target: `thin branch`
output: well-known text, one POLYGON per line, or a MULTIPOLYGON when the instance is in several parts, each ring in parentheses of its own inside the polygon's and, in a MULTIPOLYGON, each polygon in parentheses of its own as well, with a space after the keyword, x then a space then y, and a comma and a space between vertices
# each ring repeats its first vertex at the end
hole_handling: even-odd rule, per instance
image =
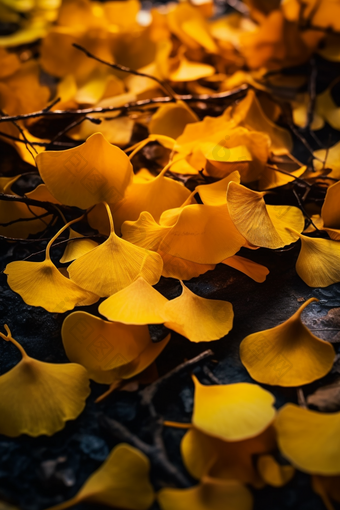
POLYGON ((153 400, 160 387, 166 384, 174 377, 180 374, 185 371, 192 369, 194 366, 211 357, 214 355, 213 351, 209 349, 210 350, 205 351, 197 356, 181 364, 139 392, 141 399, 141 403, 149 408, 151 416, 156 416, 157 414, 153 404, 153 400))
POLYGON ((18 202, 26 204, 33 206, 38 206, 36 207, 44 208, 49 211, 53 213, 55 213, 57 209, 55 205, 50 202, 36 200, 25 196, 19 196, 2 193, 0 193, 0 200, 14 202, 18 202))
MULTIPOLYGON (((14 224, 21 222, 25 222, 32 221, 37 219, 41 219, 51 214, 49 211, 38 216, 35 216, 27 218, 18 218, 14 220, 4 223, 0 223, 0 226, 3 227, 7 227, 14 224)), ((44 221, 45 225, 47 224, 44 221)))
POLYGON ((311 133, 311 126, 313 121, 316 99, 316 85, 317 73, 318 71, 314 56, 310 60, 311 73, 308 81, 308 85, 309 101, 307 113, 307 123, 306 127, 311 133))
MULTIPOLYGON (((155 98, 138 100, 118 107, 96 107, 84 109, 72 110, 58 110, 46 111, 42 110, 26 114, 11 116, 0 116, 0 123, 31 119, 31 118, 68 116, 73 115, 78 116, 107 113, 133 109, 152 105, 157 106, 161 104, 173 102, 172 98, 168 96, 155 98)), ((239 99, 245 96, 249 88, 248 84, 233 90, 211 95, 207 94, 191 95, 193 94, 179 95, 176 98, 186 102, 200 102, 218 101, 224 99, 239 99)))
POLYGON ((87 116, 82 117, 84 118, 77 119, 60 131, 53 137, 48 145, 48 147, 54 145, 55 143, 58 139, 59 138, 64 135, 72 129, 83 123, 86 119, 93 123, 98 125, 101 124, 102 120, 87 116))
POLYGON ((154 424, 154 431, 153 435, 154 443, 151 445, 143 441, 130 431, 123 425, 117 421, 110 418, 103 414, 101 414, 98 419, 100 425, 115 437, 121 441, 126 442, 137 448, 149 457, 155 469, 162 471, 164 475, 179 487, 184 488, 190 487, 192 484, 188 478, 182 473, 169 461, 164 445, 162 437, 162 430, 163 428, 161 420, 157 420, 154 424))
POLYGON ((94 55, 83 47, 77 43, 73 43, 72 46, 81 51, 89 58, 96 60, 98 62, 117 70, 130 74, 150 79, 154 81, 171 97, 173 101, 176 101, 176 97, 173 92, 171 88, 161 80, 151 75, 139 72, 128 67, 118 64, 111 63, 104 60, 94 55))

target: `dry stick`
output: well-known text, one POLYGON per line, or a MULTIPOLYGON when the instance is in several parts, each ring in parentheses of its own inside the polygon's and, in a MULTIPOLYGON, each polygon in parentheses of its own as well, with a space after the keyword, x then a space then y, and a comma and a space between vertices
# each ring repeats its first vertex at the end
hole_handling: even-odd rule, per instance
POLYGON ((2 193, 0 193, 0 200, 14 202, 18 202, 46 209, 48 211, 55 213, 57 209, 54 204, 50 203, 52 202, 42 201, 37 200, 24 196, 19 196, 2 193))
POLYGON ((73 43, 72 46, 81 51, 89 58, 96 60, 98 62, 117 70, 130 74, 150 79, 156 82, 172 99, 174 102, 177 99, 172 90, 169 86, 161 80, 155 77, 148 74, 142 73, 125 66, 118 64, 114 64, 106 61, 94 55, 83 47, 77 43, 73 43))
MULTIPOLYGON (((26 222, 44 218, 45 217, 50 215, 51 214, 49 211, 38 216, 34 216, 29 218, 20 218, 4 223, 0 223, 0 226, 3 227, 7 227, 14 224, 21 222, 26 222)), ((45 225, 47 224, 44 221, 45 225)), ((32 212, 31 209, 30 212, 32 212)))
POLYGON ((47 147, 54 145, 54 144, 58 139, 59 138, 67 133, 67 132, 76 127, 82 123, 86 120, 88 120, 93 123, 98 125, 101 124, 102 120, 100 119, 96 119, 92 117, 87 116, 83 116, 85 117, 76 120, 71 123, 63 129, 56 134, 47 145, 47 147))
MULTIPOLYGON (((11 122, 13 126, 17 129, 23 138, 26 148, 30 154, 33 159, 35 165, 35 159, 34 155, 31 150, 32 149, 37 155, 37 151, 36 149, 27 138, 23 130, 14 119, 11 122)), ((4 114, 3 110, 0 109, 0 113, 3 117, 4 115, 4 114)))
POLYGON ((154 444, 151 445, 139 439, 136 435, 132 433, 123 425, 119 422, 110 418, 103 414, 98 417, 99 424, 105 429, 122 442, 126 442, 137 448, 150 458, 152 463, 156 469, 160 470, 178 486, 184 488, 190 487, 192 484, 185 474, 181 473, 169 460, 166 453, 162 437, 162 424, 159 420, 155 425, 154 435, 154 444))
MULTIPOLYGON (((0 123, 31 119, 32 118, 49 117, 71 116, 69 115, 80 116, 101 113, 107 113, 114 112, 153 105, 166 104, 173 101, 172 97, 166 96, 149 99, 144 99, 133 102, 117 107, 96 107, 84 109, 72 110, 58 110, 46 111, 42 110, 26 114, 10 116, 0 116, 0 123)), ((250 87, 247 84, 233 90, 211 95, 207 94, 193 95, 189 94, 183 95, 178 95, 176 99, 189 102, 206 102, 224 99, 238 99, 245 96, 250 87)))
POLYGON ((191 368, 214 355, 213 351, 209 349, 210 350, 205 351, 197 356, 181 364, 154 382, 152 383, 142 390, 139 393, 141 397, 141 404, 148 407, 150 412, 151 416, 156 417, 157 415, 155 408, 154 409, 153 399, 160 388, 162 386, 171 380, 175 376, 191 368))
POLYGON ((282 169, 277 168, 271 165, 266 165, 266 167, 270 169, 278 172, 289 176, 293 179, 307 187, 311 189, 312 185, 308 183, 308 182, 301 178, 293 175, 289 172, 282 169))

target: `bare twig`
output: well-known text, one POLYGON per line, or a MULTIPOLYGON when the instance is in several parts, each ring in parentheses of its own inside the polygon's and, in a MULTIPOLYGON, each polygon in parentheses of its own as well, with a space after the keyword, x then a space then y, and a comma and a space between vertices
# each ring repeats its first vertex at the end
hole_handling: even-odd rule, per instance
POLYGON ((98 419, 100 425, 118 439, 133 445, 149 457, 155 469, 162 471, 164 475, 178 486, 184 488, 191 486, 192 484, 189 479, 170 462, 166 453, 162 437, 163 426, 161 420, 154 421, 153 434, 154 443, 151 445, 143 441, 130 431, 123 425, 117 421, 110 418, 103 414, 101 414, 98 419))
MULTIPOLYGON (((46 111, 42 110, 26 114, 10 116, 0 116, 0 123, 43 117, 55 117, 68 116, 72 115, 77 116, 115 112, 125 110, 125 111, 148 106, 157 106, 161 104, 173 102, 173 99, 169 96, 155 98, 138 100, 118 107, 97 107, 74 110, 58 110, 46 111)), ((186 102, 207 102, 211 101, 213 102, 225 99, 230 100, 238 99, 244 97, 249 89, 249 85, 245 85, 233 90, 211 95, 207 94, 191 95, 193 94, 179 95, 176 98, 186 102)))
POLYGON ((160 387, 167 383, 174 377, 179 374, 192 368, 196 365, 209 358, 213 356, 213 351, 209 350, 205 351, 194 358, 186 361, 169 372, 139 392, 141 399, 141 403, 149 408, 150 414, 155 417, 157 414, 153 404, 153 400, 160 387))

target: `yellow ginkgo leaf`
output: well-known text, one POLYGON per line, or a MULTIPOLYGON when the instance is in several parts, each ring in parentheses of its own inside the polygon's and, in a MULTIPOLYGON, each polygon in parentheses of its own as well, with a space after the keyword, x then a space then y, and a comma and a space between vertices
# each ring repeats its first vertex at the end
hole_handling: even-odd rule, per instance
POLYGON ((340 459, 338 453, 340 447, 338 430, 340 425, 340 412, 330 414, 322 413, 299 407, 297 405, 289 403, 279 410, 275 425, 278 436, 278 443, 282 454, 295 466, 299 469, 308 473, 324 475, 340 475, 340 459))
POLYGON ((120 230, 121 226, 124 221, 136 221, 142 212, 149 212, 153 217, 155 221, 159 221, 161 214, 166 210, 180 207, 190 195, 190 191, 181 183, 164 176, 171 163, 162 170, 162 172, 151 180, 140 182, 133 182, 127 189, 124 198, 113 208, 112 212, 116 229, 120 230))
POLYGON ((65 250, 63 255, 60 260, 61 263, 66 263, 72 261, 89 252, 94 248, 98 246, 98 243, 90 239, 82 237, 82 235, 70 228, 69 231, 69 238, 71 241, 68 242, 65 250), (74 241, 71 239, 75 239, 74 241))
POLYGON ((104 316, 111 321, 115 321, 127 324, 143 325, 152 324, 160 324, 164 322, 164 308, 168 300, 141 277, 139 277, 127 287, 116 293, 101 303, 98 310, 104 316))
POLYGON ((108 239, 103 243, 74 261, 68 268, 71 280, 86 289, 97 294, 101 297, 106 297, 110 296, 126 287, 141 275, 151 285, 156 284, 161 276, 163 264, 160 255, 135 245, 125 240, 120 238, 115 234, 111 211, 108 205, 105 203, 110 223, 110 234, 108 239))
POLYGON ((296 241, 299 237, 298 233, 286 228, 289 227, 300 232, 304 229, 304 218, 302 213, 298 208, 291 206, 276 206, 266 205, 264 198, 265 192, 259 192, 253 191, 235 182, 229 182, 227 194, 227 201, 229 213, 232 220, 237 229, 248 242, 256 246, 276 249, 290 244, 296 241))
POLYGON ((98 505, 104 505, 121 510, 147 510, 152 504, 154 500, 154 491, 150 483, 149 478, 150 463, 148 459, 142 452, 131 446, 124 443, 119 443, 112 451, 101 467, 91 475, 77 494, 70 500, 50 508, 49 510, 64 510, 82 502, 91 503, 98 505))
POLYGON ((280 172, 280 168, 275 172, 275 167, 271 166, 265 166, 259 181, 259 190, 266 190, 283 186, 289 183, 294 181, 296 177, 300 177, 304 174, 307 169, 307 166, 302 166, 296 170, 294 170, 289 173, 284 173, 280 172))
POLYGON ((188 82, 197 80, 211 76, 215 73, 215 69, 213 66, 199 62, 195 62, 189 61, 183 54, 180 58, 179 65, 177 69, 169 73, 169 77, 171 81, 178 82, 188 82))
POLYGON ((240 183, 240 175, 238 171, 234 171, 226 177, 211 184, 200 185, 196 187, 195 191, 198 192, 202 201, 206 205, 221 205, 226 204, 226 195, 228 187, 229 182, 233 181, 239 183, 240 183))
POLYGON ((267 117, 263 111, 254 91, 251 88, 244 99, 234 106, 232 108, 231 114, 234 122, 251 130, 255 130, 269 135, 271 142, 271 149, 274 154, 280 155, 290 153, 293 147, 292 139, 290 133, 286 130, 278 126, 267 117))
POLYGON ((276 410, 273 406, 275 400, 272 394, 256 384, 246 383, 237 383, 226 385, 202 385, 194 375, 195 389, 194 407, 192 421, 193 425, 198 429, 209 435, 228 441, 238 441, 251 438, 258 435, 262 432, 273 422, 276 410))
POLYGON ((150 134, 159 134, 168 136, 174 139, 178 138, 182 133, 186 125, 189 123, 197 122, 199 120, 195 114, 181 101, 177 101, 179 102, 162 105, 152 117, 149 126, 149 130, 150 134))
POLYGON ((4 339, 13 343, 20 350, 22 357, 21 361, 12 369, 0 377, 0 389, 2 397, 0 404, 1 419, 0 424, 0 433, 11 437, 15 437, 21 434, 27 434, 34 437, 45 434, 50 436, 63 428, 66 421, 75 419, 84 409, 86 399, 90 393, 89 380, 87 372, 83 367, 77 364, 55 364, 38 361, 28 356, 21 345, 12 338, 9 328, 6 324, 7 336, 0 332, 0 336, 4 339))
POLYGON ((140 355, 143 350, 151 343, 150 335, 147 326, 139 326, 127 325, 119 323, 108 322, 85 312, 79 311, 71 314, 64 320, 62 328, 62 337, 65 350, 70 361, 78 363, 83 366, 88 370, 90 377, 99 382, 105 383, 110 374, 103 374, 103 378, 99 378, 101 372, 106 372, 131 362, 140 355))
POLYGON ((240 271, 248 276, 258 283, 262 283, 266 280, 266 276, 269 274, 269 270, 264 266, 257 263, 247 258, 236 255, 235 256, 225 259, 222 263, 240 271))
POLYGON ((322 208, 321 212, 321 216, 323 220, 325 227, 328 227, 332 229, 340 229, 340 210, 339 206, 340 196, 340 182, 337 182, 328 188, 322 208))
POLYGON ((283 323, 276 327, 249 335, 240 343, 240 354, 241 360, 250 374, 255 380, 265 384, 284 386, 298 386, 310 383, 326 375, 332 369, 335 353, 333 345, 314 336, 301 321, 301 313, 310 303, 318 300, 315 298, 311 298, 303 304, 295 314, 283 323))
POLYGON ((333 510, 333 506, 330 500, 333 500, 339 503, 340 501, 340 486, 339 488, 340 480, 340 475, 334 476, 328 476, 312 475, 312 488, 322 499, 326 508, 333 510))
POLYGON ((160 255, 162 256, 163 262, 163 267, 162 276, 181 280, 189 280, 193 278, 197 277, 205 273, 210 270, 212 270, 217 266, 214 264, 199 264, 195 262, 189 261, 182 258, 170 255, 170 254, 159 251, 160 255))
POLYGON ((340 243, 336 241, 327 239, 315 238, 300 235, 301 243, 301 249, 296 264, 296 271, 302 280, 311 287, 326 287, 340 281, 340 268, 339 264, 340 256, 340 243))
POLYGON ((319 159, 313 159, 313 166, 317 171, 329 168, 332 169, 328 176, 335 179, 340 179, 340 141, 333 146, 328 149, 321 149, 313 152, 314 157, 319 159))
POLYGON ((84 289, 61 274, 50 259, 50 250, 51 246, 57 237, 72 224, 79 220, 79 218, 68 223, 51 239, 46 248, 45 260, 43 262, 15 261, 8 264, 3 272, 8 276, 8 284, 14 292, 18 293, 26 303, 32 306, 40 306, 52 313, 64 313, 65 311, 72 310, 75 306, 88 305, 95 303, 99 298, 97 295, 84 289))
MULTIPOLYGON (((245 243, 244 237, 239 233, 230 217, 227 204, 217 206, 195 204, 185 206, 180 209, 170 211, 173 227, 169 229, 166 235, 160 243, 158 249, 165 253, 201 264, 214 264, 222 262, 224 259, 234 255, 245 243)), ((166 216, 163 214, 160 219, 161 225, 165 225, 165 218, 171 218, 166 211, 166 216)))
POLYGON ((162 310, 165 326, 184 336, 193 342, 204 342, 217 340, 228 334, 232 328, 234 315, 231 303, 219 300, 211 300, 200 297, 193 293, 182 283, 182 293, 179 297, 167 302, 162 310))
POLYGON ((99 132, 88 138, 85 143, 78 147, 62 151, 45 151, 37 156, 36 161, 40 174, 47 187, 54 197, 65 205, 74 206, 85 209, 103 201, 113 203, 121 200, 127 187, 131 182, 133 173, 131 164, 125 153, 117 147, 110 144, 99 132))
POLYGON ((272 455, 265 454, 267 455, 262 455, 258 458, 257 465, 258 471, 260 472, 261 476, 266 483, 275 487, 280 487, 284 485, 289 482, 294 475, 295 471, 294 467, 287 465, 282 465, 278 463, 272 455))
POLYGON ((157 498, 162 510, 186 510, 190 508, 197 510, 224 510, 228 507, 228 510, 251 510, 253 505, 253 499, 250 491, 243 485, 236 481, 228 481, 220 482, 209 478, 209 481, 204 481, 199 485, 185 489, 164 488, 158 493, 157 498))
POLYGON ((263 432, 256 436, 251 438, 238 441, 227 441, 209 435, 193 427, 184 436, 181 443, 181 452, 183 461, 189 473, 196 479, 202 479, 208 476, 220 480, 237 480, 243 483, 249 483, 258 488, 263 487, 264 483, 263 479, 257 471, 254 461, 254 456, 271 453, 276 448, 275 433, 273 425, 269 425, 263 432))

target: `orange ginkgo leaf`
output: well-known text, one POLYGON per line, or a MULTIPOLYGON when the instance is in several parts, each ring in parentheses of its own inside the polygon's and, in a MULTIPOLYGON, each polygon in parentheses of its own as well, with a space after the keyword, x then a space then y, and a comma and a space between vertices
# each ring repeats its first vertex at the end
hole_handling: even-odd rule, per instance
POLYGON ((80 490, 72 499, 50 508, 49 510, 64 510, 82 502, 98 505, 104 505, 121 510, 147 510, 152 504, 154 500, 154 491, 149 480, 150 461, 141 451, 125 443, 119 443, 112 451, 102 466, 89 477, 80 490))
POLYGON ((111 296, 100 304, 98 311, 109 320, 120 322, 126 324, 144 325, 151 324, 160 324, 164 322, 164 308, 168 300, 140 276, 128 286, 111 296))
POLYGON ((323 220, 325 227, 329 227, 331 229, 340 229, 340 210, 339 206, 340 194, 340 182, 336 182, 336 183, 330 186, 327 190, 324 202, 321 211, 321 216, 323 220))
POLYGON ((285 386, 298 386, 310 383, 326 375, 332 369, 335 353, 333 346, 328 342, 322 340, 313 335, 301 321, 301 313, 310 303, 318 300, 315 298, 311 298, 303 304, 295 314, 283 323, 276 327, 249 335, 240 343, 240 357, 252 378, 262 383, 267 384, 285 386))
POLYGON ((257 467, 260 474, 264 481, 268 484, 275 487, 280 487, 284 485, 289 482, 294 475, 295 471, 294 467, 288 464, 284 465, 279 464, 272 455, 267 454, 259 456, 257 463, 257 467))
POLYGON ((240 183, 240 173, 236 170, 225 177, 211 184, 200 185, 195 188, 195 191, 198 192, 202 201, 206 205, 221 205, 226 204, 227 200, 226 195, 229 183, 231 181, 235 182, 240 183))
POLYGON ((302 471, 313 474, 326 475, 340 475, 340 461, 338 453, 339 439, 338 433, 340 421, 340 412, 330 414, 313 411, 298 406, 290 403, 280 409, 278 413, 275 425, 278 436, 278 444, 282 454, 295 466, 302 471))
POLYGON ((237 255, 232 256, 232 257, 225 259, 222 263, 231 267, 245 274, 251 278, 258 283, 262 283, 266 280, 266 276, 269 274, 269 270, 264 266, 244 257, 239 256, 237 255))
POLYGON ((85 237, 71 228, 69 230, 69 237, 70 241, 68 242, 63 255, 60 260, 61 263, 66 263, 74 260, 87 253, 94 248, 99 244, 91 239, 85 237))
MULTIPOLYGON (((317 171, 330 168, 331 171, 328 176, 335 179, 340 179, 340 142, 337 142, 336 144, 328 149, 321 149, 313 152, 314 157, 313 164, 314 167, 317 171)), ((340 121, 339 126, 340 128, 340 121)))
POLYGON ((150 335, 147 326, 132 326, 119 323, 109 322, 82 311, 71 313, 67 316, 63 323, 62 330, 62 337, 65 350, 68 357, 72 362, 78 363, 87 369, 91 377, 98 382, 105 382, 108 376, 108 371, 130 362, 136 358, 150 343, 150 335), (102 372, 106 372, 107 377, 101 378, 96 376, 102 372))
POLYGON ((160 255, 135 245, 125 240, 120 238, 115 234, 111 211, 108 205, 105 204, 110 224, 110 234, 108 239, 103 243, 74 261, 68 268, 70 279, 79 285, 88 290, 95 293, 101 297, 106 297, 110 296, 126 287, 141 275, 151 285, 156 284, 161 276, 163 264, 160 255))
POLYGON ((192 292, 182 283, 182 293, 179 297, 167 302, 162 310, 165 326, 184 336, 193 342, 204 342, 217 340, 228 334, 232 328, 234 315, 231 303, 226 301, 206 299, 198 296, 192 292))
POLYGON ((50 250, 51 246, 58 236, 72 224, 79 220, 79 218, 64 225, 49 242, 46 248, 45 260, 43 262, 15 261, 8 264, 3 272, 8 275, 8 284, 14 292, 18 293, 26 303, 32 306, 40 306, 52 313, 63 313, 74 308, 76 306, 93 304, 100 298, 93 293, 86 290, 62 275, 52 262, 50 256, 50 250))
POLYGON ((194 375, 193 377, 195 389, 194 407, 192 421, 195 428, 211 436, 219 438, 227 441, 238 441, 257 436, 267 428, 273 421, 275 416, 274 399, 273 395, 256 384, 246 383, 237 383, 226 385, 202 385, 194 375))
POLYGON ((340 268, 339 264, 340 256, 340 242, 327 239, 309 237, 299 234, 301 241, 301 249, 296 264, 296 271, 302 280, 311 287, 326 287, 340 281, 340 268))
POLYGON ((40 174, 48 189, 57 200, 66 205, 75 206, 85 209, 103 201, 113 203, 121 200, 127 187, 131 182, 133 174, 130 160, 122 150, 110 144, 99 132, 88 138, 85 143, 78 147, 62 151, 45 151, 37 156, 36 161, 40 174))
POLYGON ((77 364, 55 364, 42 362, 29 357, 21 345, 13 339, 9 327, 5 325, 7 336, 0 332, 2 338, 14 344, 20 351, 22 359, 15 367, 0 377, 0 388, 2 396, 0 404, 1 419, 0 424, 0 433, 11 437, 15 437, 21 434, 27 434, 34 437, 45 434, 50 436, 63 428, 66 421, 75 419, 84 409, 86 399, 90 393, 89 380, 87 372, 84 368, 77 364))
MULTIPOLYGON (((276 448, 275 433, 272 423, 261 433, 251 438, 235 441, 228 441, 207 434, 193 427, 185 434, 181 443, 181 452, 183 461, 187 469, 192 476, 197 479, 203 479, 209 477, 219 480, 237 480, 243 483, 249 483, 258 488, 263 487, 264 481, 257 469, 254 463, 254 456, 268 454, 276 448)), ((242 424, 244 419, 251 422, 252 412, 250 408, 249 415, 245 410, 244 414, 234 415, 242 424)), ((248 405, 242 397, 240 401, 246 408, 248 405)), ((223 410, 223 400, 219 404, 223 410)), ((221 411, 220 416, 224 417, 221 411)))
POLYGON ((167 488, 161 489, 157 496, 158 501, 162 510, 186 510, 190 508, 197 510, 224 510, 228 507, 228 510, 251 510, 253 505, 253 499, 250 491, 238 481, 223 481, 222 483, 217 480, 209 479, 196 486, 185 489, 181 489, 167 488))
POLYGON ((273 123, 265 114, 258 100, 254 91, 250 89, 244 99, 231 108, 231 116, 234 122, 238 125, 243 126, 251 130, 255 130, 269 135, 271 142, 271 151, 275 154, 280 155, 290 153, 293 147, 293 144, 291 136, 289 132, 273 123))
POLYGON ((152 117, 149 126, 149 130, 150 134, 159 134, 168 136, 174 139, 178 138, 182 133, 186 125, 189 123, 197 122, 199 120, 195 114, 188 108, 186 104, 181 101, 177 101, 179 102, 162 105, 152 117))
POLYGON ((292 230, 287 230, 288 226, 300 233, 304 228, 304 218, 302 213, 297 207, 289 206, 276 206, 266 205, 264 198, 265 192, 259 192, 253 191, 235 182, 230 182, 227 193, 227 201, 229 213, 234 224, 241 234, 252 245, 274 249, 282 247, 297 241, 299 237, 298 233, 292 230))

